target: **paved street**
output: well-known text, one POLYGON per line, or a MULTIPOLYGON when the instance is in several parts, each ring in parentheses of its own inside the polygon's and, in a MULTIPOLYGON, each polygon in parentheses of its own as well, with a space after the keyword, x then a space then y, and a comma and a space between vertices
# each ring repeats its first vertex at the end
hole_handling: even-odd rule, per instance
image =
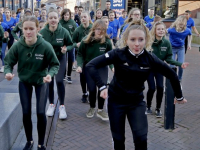
MULTIPOLYGON (((200 122, 200 108, 199 97, 200 99, 199 84, 200 80, 199 76, 200 70, 200 66, 199 61, 200 53, 198 48, 193 47, 191 51, 186 54, 186 61, 190 63, 189 67, 184 70, 183 81, 182 80, 183 93, 185 97, 188 101, 188 103, 184 105, 176 105, 176 113, 175 122, 176 130, 165 130, 163 127, 164 118, 158 119, 153 115, 148 116, 149 129, 148 136, 148 150, 200 150, 200 137, 199 139, 200 130, 199 126, 200 122)), ((82 92, 79 81, 79 74, 74 72, 73 72, 72 76, 73 84, 66 84, 66 92, 65 103, 68 116, 68 119, 63 121, 57 119, 58 112, 55 113, 55 123, 57 120, 56 128, 52 129, 51 133, 53 134, 52 138, 48 144, 48 149, 57 150, 112 150, 112 140, 108 122, 103 121, 96 117, 90 119, 86 118, 85 114, 89 108, 89 104, 84 104, 80 101, 82 92)), ((127 123, 126 128, 126 150, 132 150, 134 149, 131 131, 127 123)), ((155 97, 153 103, 153 110, 155 110, 155 97)), ((19 149, 19 147, 15 142, 15 150, 19 149)), ((34 136, 37 135, 35 128, 34 130, 34 136)), ((163 101, 162 110, 164 115, 163 105, 164 107, 164 102, 163 101)), ((24 133, 20 133, 19 137, 20 136, 24 135, 24 133)), ((0 79, 3 79, 1 73, 0 75, 0 79)), ((37 141, 36 140, 34 145, 37 145, 37 141)), ((35 121, 33 126, 36 126, 35 121)), ((113 75, 110 73, 110 77, 113 75)), ((146 90, 144 93, 146 94, 146 90)))

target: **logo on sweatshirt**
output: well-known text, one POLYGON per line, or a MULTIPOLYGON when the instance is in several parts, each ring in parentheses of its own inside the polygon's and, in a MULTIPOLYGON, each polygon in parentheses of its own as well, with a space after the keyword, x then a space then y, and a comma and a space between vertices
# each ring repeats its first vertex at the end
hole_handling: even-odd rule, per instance
POLYGON ((70 29, 74 27, 71 25, 68 26, 70 29))
POLYGON ((161 51, 166 51, 167 49, 167 47, 161 47, 161 51))
POLYGON ((127 62, 122 65, 129 66, 127 62))
POLYGON ((105 51, 107 49, 104 47, 99 47, 100 52, 101 51, 105 51))
POLYGON ((35 58, 38 60, 43 60, 44 56, 45 55, 39 54, 35 54, 35 58))
POLYGON ((62 43, 63 41, 63 39, 62 38, 58 38, 57 40, 56 38, 57 43, 62 43))

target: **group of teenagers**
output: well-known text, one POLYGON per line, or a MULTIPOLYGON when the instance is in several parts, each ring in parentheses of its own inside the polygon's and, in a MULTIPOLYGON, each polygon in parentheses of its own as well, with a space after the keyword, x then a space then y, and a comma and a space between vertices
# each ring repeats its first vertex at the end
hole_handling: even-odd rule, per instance
MULTIPOLYGON (((77 15, 73 19, 70 9, 65 9, 59 14, 57 10, 51 9, 47 12, 46 19, 40 27, 39 19, 35 16, 33 16, 31 10, 27 10, 21 18, 19 22, 14 28, 19 28, 20 34, 15 33, 17 37, 17 41, 10 46, 7 54, 4 59, 4 72, 6 80, 12 80, 14 76, 13 72, 13 68, 17 63, 17 68, 19 80, 19 93, 23 115, 23 121, 27 142, 23 150, 28 150, 32 149, 34 143, 32 133, 31 106, 31 102, 33 87, 35 87, 38 137, 38 150, 46 150, 44 142, 46 127, 46 116, 53 116, 55 111, 54 98, 54 77, 57 85, 57 92, 60 104, 59 109, 59 119, 66 119, 67 115, 64 104, 65 96, 65 85, 64 83, 65 75, 70 78, 75 53, 77 51, 76 59, 77 63, 76 72, 80 73, 80 81, 83 94, 81 101, 85 103, 89 100, 90 107, 86 115, 87 118, 92 118, 95 114, 103 120, 109 120, 115 150, 125 150, 125 121, 127 117, 129 123, 132 131, 134 144, 136 150, 147 150, 147 135, 148 131, 147 114, 152 114, 152 109, 151 104, 155 90, 157 90, 155 111, 156 117, 162 117, 161 106, 163 95, 163 76, 167 77, 170 81, 175 94, 175 98, 174 103, 183 104, 187 102, 182 93, 181 84, 183 69, 187 67, 188 63, 184 62, 185 50, 185 39, 188 35, 188 49, 191 49, 191 31, 187 26, 187 10, 186 15, 179 16, 171 26, 167 29, 159 16, 155 16, 151 25, 151 30, 147 26, 148 23, 141 19, 140 9, 136 8, 130 9, 128 15, 121 26, 119 20, 115 19, 115 12, 108 7, 108 16, 100 15, 99 11, 104 12, 99 9, 96 11, 94 20, 92 21, 89 13, 79 6, 77 15), (145 102, 143 93, 145 80, 148 82, 147 103, 145 102), (109 86, 107 85, 108 77, 108 66, 114 74, 109 86), (105 98, 108 100, 108 112, 103 110, 105 98), (179 67, 178 77, 174 69, 174 65, 179 67), (47 99, 49 99, 49 106, 45 113, 47 99), (169 35, 169 42, 165 37, 167 32, 169 35), (96 110, 96 102, 98 98, 98 109, 96 110), (164 62, 170 63, 171 67, 164 62), (68 64, 67 71, 65 65, 68 64), (112 29, 112 33, 108 32, 112 29)), ((13 32, 8 32, 1 30, 0 35, 1 43, 8 42, 13 32)), ((106 5, 110 5, 110 1, 106 1, 106 5)))

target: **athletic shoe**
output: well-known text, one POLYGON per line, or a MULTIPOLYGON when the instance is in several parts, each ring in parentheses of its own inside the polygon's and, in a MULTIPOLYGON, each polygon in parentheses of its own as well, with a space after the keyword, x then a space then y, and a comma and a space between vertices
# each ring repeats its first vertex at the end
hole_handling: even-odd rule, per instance
POLYGON ((65 111, 65 106, 63 105, 62 104, 59 108, 59 119, 66 119, 67 118, 66 109, 65 111))
POLYGON ((82 103, 84 103, 88 102, 88 98, 87 100, 88 95, 83 94, 81 99, 82 101, 82 103))
POLYGON ((66 75, 63 80, 66 81, 66 75))
POLYGON ((86 114, 87 118, 91 118, 94 117, 95 112, 95 108, 90 108, 88 112, 86 114))
POLYGON ((37 149, 38 150, 46 150, 46 147, 44 146, 39 147, 39 145, 37 149))
POLYGON ((108 115, 105 111, 101 110, 103 111, 98 111, 97 113, 97 117, 101 118, 103 121, 108 121, 109 120, 108 115))
POLYGON ((74 71, 76 71, 77 67, 76 69, 76 66, 73 66, 72 69, 74 71))
POLYGON ((154 115, 158 118, 162 118, 162 113, 160 109, 156 109, 156 114, 154 115))
POLYGON ((31 142, 32 141, 28 141, 23 149, 24 150, 31 150, 33 146, 34 142, 33 141, 31 142))
POLYGON ((66 80, 68 83, 68 84, 72 84, 72 82, 71 77, 67 77, 66 80))
POLYGON ((151 108, 147 108, 145 114, 152 114, 152 109, 151 108))
POLYGON ((0 73, 3 73, 4 71, 4 66, 2 66, 0 70, 0 73))
POLYGON ((50 117, 54 115, 55 107, 55 105, 53 104, 49 104, 48 109, 46 113, 46 115, 50 117))

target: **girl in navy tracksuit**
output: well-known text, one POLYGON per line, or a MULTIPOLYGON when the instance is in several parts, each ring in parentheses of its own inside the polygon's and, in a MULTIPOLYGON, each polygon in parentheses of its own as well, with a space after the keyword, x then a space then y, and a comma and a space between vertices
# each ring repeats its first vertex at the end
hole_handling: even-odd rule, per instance
POLYGON ((125 121, 127 116, 132 132, 136 150, 147 150, 147 132, 148 128, 147 121, 147 116, 145 115, 146 105, 144 98, 143 92, 144 88, 144 83, 147 79, 148 76, 151 71, 157 71, 165 76, 170 79, 173 88, 176 96, 175 103, 184 103, 188 101, 183 97, 180 84, 178 78, 176 74, 169 66, 159 59, 153 54, 149 53, 145 48, 145 46, 148 50, 151 45, 148 30, 143 23, 140 19, 131 26, 127 28, 123 35, 122 39, 123 43, 120 49, 116 49, 100 56, 90 61, 86 66, 91 76, 95 81, 101 92, 100 96, 104 98, 108 98, 108 113, 110 122, 110 126, 112 135, 114 142, 114 150, 125 150, 125 121), (97 71, 99 67, 100 68, 110 64, 114 64, 115 71, 113 79, 111 82, 108 91, 105 84, 97 71))

